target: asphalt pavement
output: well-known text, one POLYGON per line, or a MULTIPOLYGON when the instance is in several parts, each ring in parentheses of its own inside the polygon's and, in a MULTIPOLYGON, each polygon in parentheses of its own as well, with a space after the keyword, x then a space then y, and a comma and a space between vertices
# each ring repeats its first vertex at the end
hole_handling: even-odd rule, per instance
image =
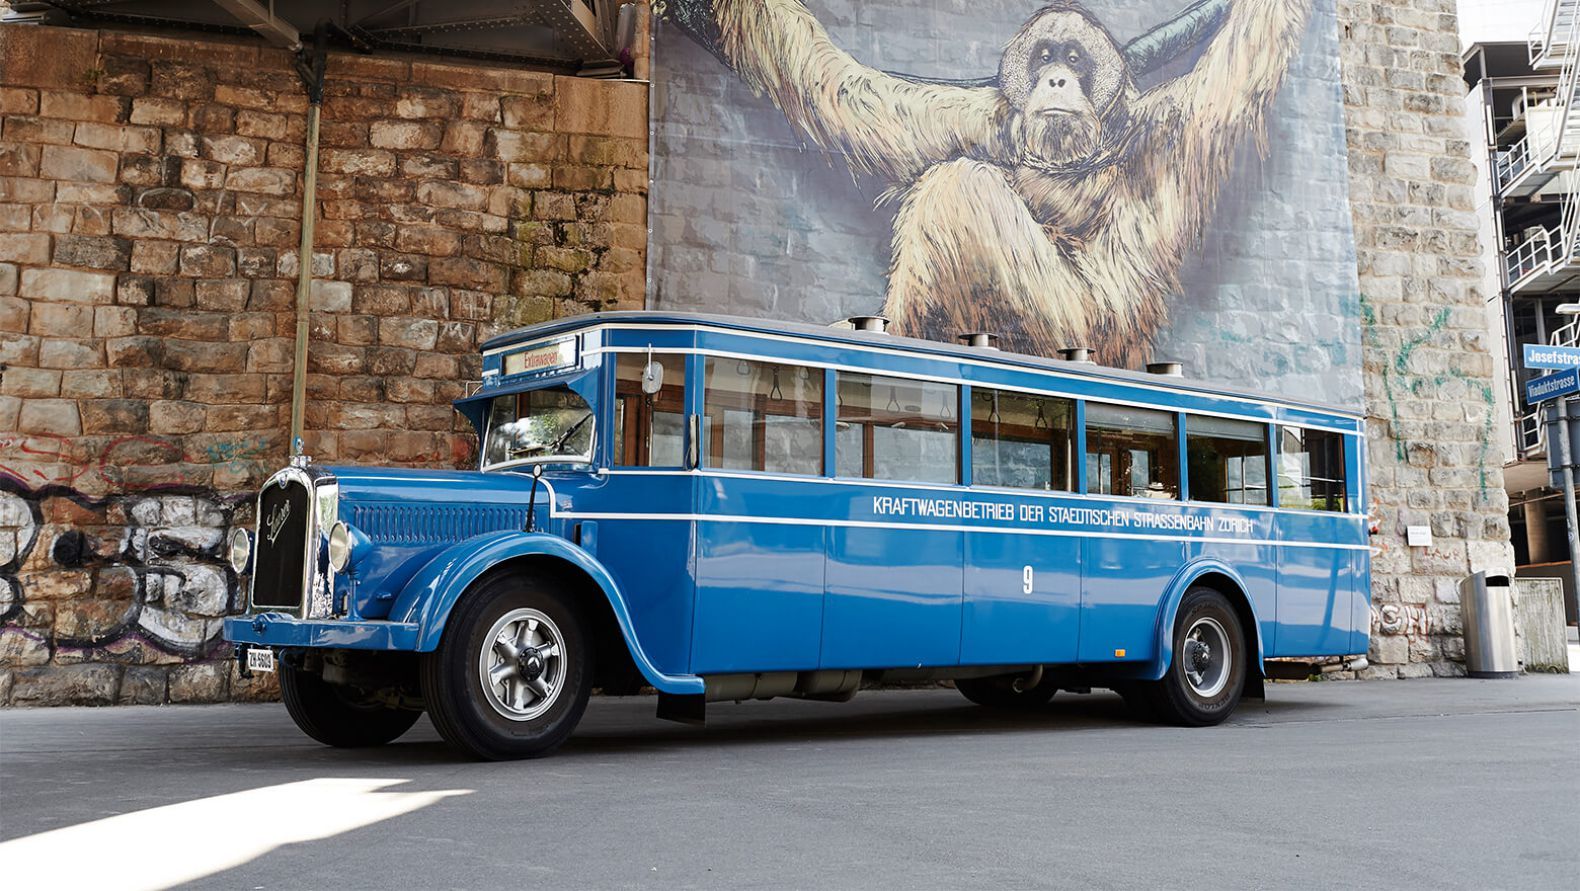
POLYGON ((1119 888, 1154 886, 1305 888, 1575 888, 1580 877, 1580 673, 1503 681, 1435 680, 1276 684, 1222 727, 1192 730, 1135 724, 1108 693, 1058 696, 1044 712, 1009 716, 973 707, 951 689, 866 692, 847 705, 783 700, 712 706, 704 728, 657 722, 651 698, 594 700, 577 735, 552 758, 503 764, 465 762, 443 747, 426 719, 398 743, 378 750, 332 750, 311 742, 272 704, 0 711, 0 873, 11 888, 142 887, 307 888, 1119 888))

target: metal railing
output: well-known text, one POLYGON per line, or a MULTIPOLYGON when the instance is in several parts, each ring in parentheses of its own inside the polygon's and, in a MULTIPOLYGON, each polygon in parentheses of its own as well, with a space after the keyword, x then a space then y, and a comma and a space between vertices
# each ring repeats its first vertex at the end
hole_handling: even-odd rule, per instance
POLYGON ((1563 59, 1557 92, 1552 101, 1560 109, 1554 129, 1553 145, 1549 157, 1553 161, 1572 158, 1574 153, 1566 138, 1571 111, 1574 104, 1577 72, 1576 62, 1580 55, 1575 51, 1580 43, 1580 15, 1574 15, 1574 4, 1570 3, 1571 14, 1566 32, 1563 59))
POLYGON ((1528 134, 1508 149, 1496 153, 1493 158, 1494 176, 1497 191, 1501 194, 1527 171, 1531 168, 1530 138, 1528 134))
MULTIPOLYGON (((1555 33, 1570 23, 1577 15, 1577 4, 1572 0, 1546 0, 1536 26, 1527 34, 1528 63, 1533 67, 1541 67, 1544 59, 1555 45, 1553 38, 1555 33)), ((1556 44, 1566 49, 1573 46, 1572 42, 1556 44)))
MULTIPOLYGON (((1531 275, 1549 268, 1553 260, 1552 244, 1555 239, 1553 230, 1541 229, 1505 256, 1505 269, 1506 285, 1513 287, 1531 275)), ((1561 242, 1561 234, 1557 237, 1561 242)))

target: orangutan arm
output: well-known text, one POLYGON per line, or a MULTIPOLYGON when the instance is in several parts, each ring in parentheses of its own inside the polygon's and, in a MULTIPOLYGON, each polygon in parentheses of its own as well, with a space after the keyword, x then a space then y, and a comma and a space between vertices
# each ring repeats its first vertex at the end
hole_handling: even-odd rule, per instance
POLYGON ((1158 251, 1175 252, 1186 250, 1201 234, 1211 214, 1221 186, 1230 173, 1237 148, 1248 139, 1262 140, 1266 117, 1299 46, 1307 23, 1312 0, 1233 0, 1228 16, 1190 72, 1148 91, 1136 101, 1136 124, 1143 137, 1136 142, 1137 179, 1145 183, 1158 251))
POLYGON ((854 168, 908 183, 938 161, 990 152, 999 133, 1003 102, 996 87, 973 88, 912 82, 865 66, 834 44, 816 18, 798 0, 714 0, 714 14, 723 56, 752 88, 767 95, 795 126, 827 151, 845 154, 854 168))

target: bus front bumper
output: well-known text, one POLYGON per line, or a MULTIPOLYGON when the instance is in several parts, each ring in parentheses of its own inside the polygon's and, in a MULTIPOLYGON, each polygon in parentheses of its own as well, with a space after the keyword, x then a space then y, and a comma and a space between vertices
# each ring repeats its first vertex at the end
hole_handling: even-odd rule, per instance
POLYGON ((291 647, 351 649, 414 652, 418 649, 419 626, 413 623, 382 621, 320 619, 307 620, 280 613, 261 613, 227 618, 223 624, 223 638, 239 647, 291 647))

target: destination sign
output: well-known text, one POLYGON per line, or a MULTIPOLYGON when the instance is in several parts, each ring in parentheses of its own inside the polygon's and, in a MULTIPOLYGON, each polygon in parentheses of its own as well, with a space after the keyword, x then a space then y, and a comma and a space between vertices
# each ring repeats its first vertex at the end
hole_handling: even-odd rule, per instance
POLYGON ((1526 401, 1528 405, 1534 405, 1550 400, 1575 394, 1580 391, 1580 368, 1572 368, 1526 382, 1526 401))
POLYGON ((507 354, 503 361, 503 373, 507 376, 528 373, 542 373, 573 365, 576 359, 574 339, 566 339, 544 346, 507 354))
POLYGON ((1562 369, 1580 367, 1580 347, 1557 346, 1527 343, 1523 347, 1523 366, 1528 369, 1562 369))

